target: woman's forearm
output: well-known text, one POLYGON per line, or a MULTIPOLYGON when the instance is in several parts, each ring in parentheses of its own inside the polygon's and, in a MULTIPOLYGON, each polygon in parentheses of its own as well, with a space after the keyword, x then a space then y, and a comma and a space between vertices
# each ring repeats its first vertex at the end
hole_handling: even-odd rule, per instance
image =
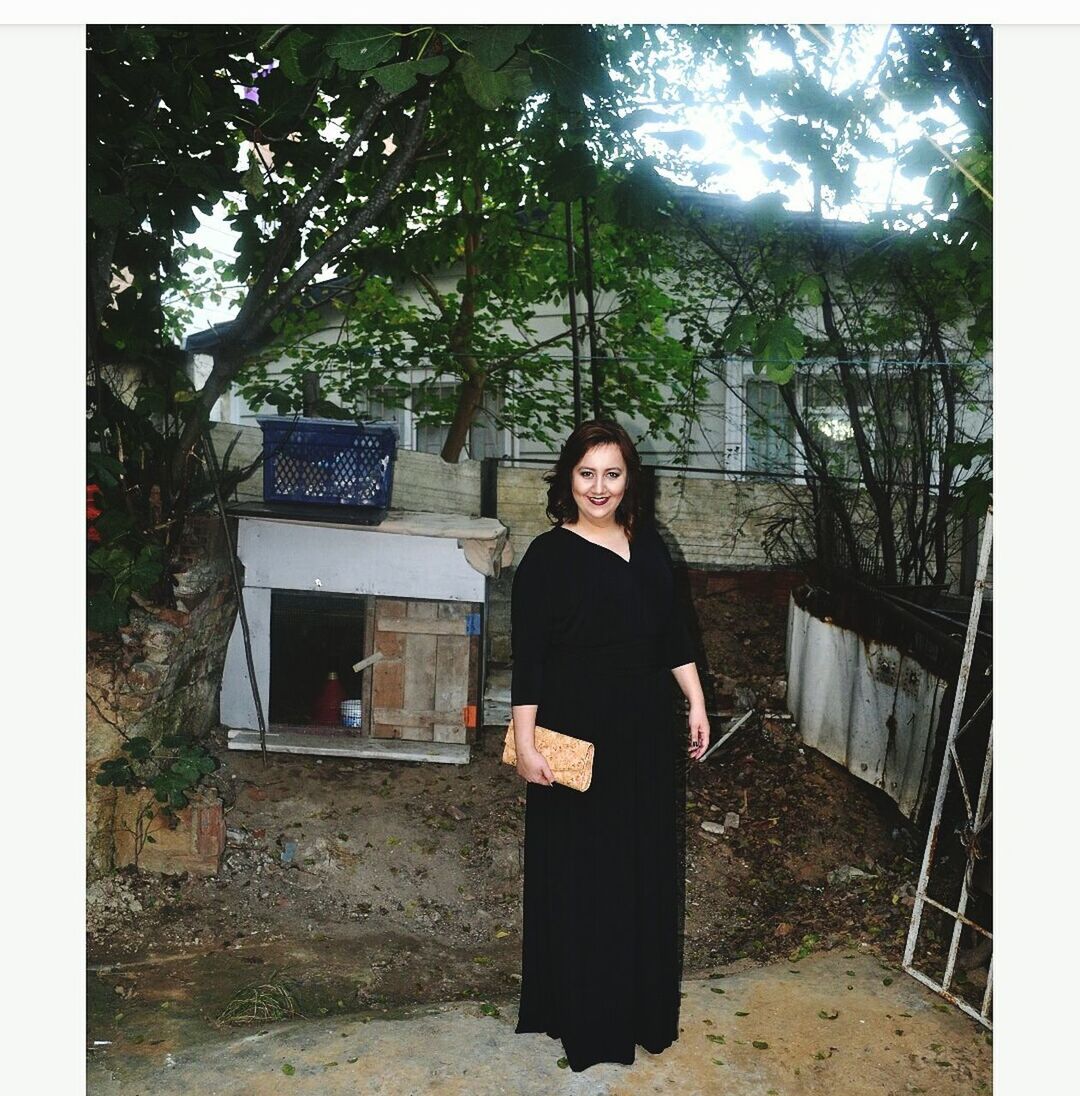
POLYGON ((514 727, 515 749, 519 755, 535 750, 535 740, 534 735, 538 705, 518 705, 512 707, 512 715, 514 727))
POLYGON ((705 701, 696 663, 691 662, 678 667, 674 667, 671 671, 687 701, 692 708, 696 706, 704 707, 705 701))

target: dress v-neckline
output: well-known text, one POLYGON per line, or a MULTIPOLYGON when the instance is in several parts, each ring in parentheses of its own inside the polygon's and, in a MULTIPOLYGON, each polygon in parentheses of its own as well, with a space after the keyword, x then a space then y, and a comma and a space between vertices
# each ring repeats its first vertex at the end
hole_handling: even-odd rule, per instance
POLYGON ((559 525, 555 527, 561 529, 573 537, 584 542, 592 545, 600 550, 608 552, 619 560, 625 565, 630 565, 633 555, 633 543, 628 541, 630 557, 623 557, 616 551, 612 548, 594 541, 568 528, 564 525, 559 525))

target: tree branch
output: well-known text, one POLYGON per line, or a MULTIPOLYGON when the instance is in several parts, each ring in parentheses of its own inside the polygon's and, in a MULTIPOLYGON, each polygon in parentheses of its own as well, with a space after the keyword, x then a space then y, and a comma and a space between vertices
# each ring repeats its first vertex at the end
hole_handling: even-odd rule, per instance
MULTIPOLYGON (((272 322, 324 267, 346 249, 360 231, 373 223, 384 210, 406 174, 421 146, 430 106, 431 94, 430 89, 418 103, 406 134, 371 195, 299 268, 292 276, 266 299, 261 302, 255 288, 245 302, 240 315, 223 339, 214 357, 214 366, 198 396, 191 403, 174 462, 175 480, 180 483, 183 470, 198 439, 202 422, 239 371, 252 344, 257 342, 272 322)), ((323 193, 333 180, 324 176, 319 193, 323 193)), ((270 273, 269 266, 260 280, 261 285, 270 273)), ((334 164, 344 162, 340 153, 334 164)))

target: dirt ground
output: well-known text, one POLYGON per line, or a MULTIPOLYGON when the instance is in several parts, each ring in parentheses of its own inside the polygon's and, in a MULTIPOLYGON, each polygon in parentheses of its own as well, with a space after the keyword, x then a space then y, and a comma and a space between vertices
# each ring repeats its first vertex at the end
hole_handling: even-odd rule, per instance
MULTIPOLYGON (((142 876, 129 869, 91 887, 88 897, 88 1040, 96 1057, 166 1053, 202 1030, 208 1039, 222 1032, 216 1020, 235 992, 254 983, 284 981, 305 1017, 394 1014, 394 1010, 458 1000, 493 1001, 516 993, 520 954, 520 859, 524 798, 520 777, 500 762, 502 728, 488 728, 465 766, 270 755, 266 765, 257 754, 227 751, 222 729, 211 746, 223 765, 213 776, 227 807, 228 842, 221 873, 212 878, 142 876)), ((694 598, 706 650, 712 696, 756 704, 759 712, 705 762, 690 766, 686 788, 686 874, 685 977, 707 977, 731 962, 799 961, 813 953, 859 948, 887 966, 897 980, 922 842, 888 798, 802 745, 776 694, 783 671, 785 609, 729 591, 694 598), (724 825, 724 833, 705 831, 702 822, 724 825)), ((936 953, 943 929, 929 920, 929 947, 936 953)), ((969 997, 977 993, 983 970, 971 963, 969 997)))

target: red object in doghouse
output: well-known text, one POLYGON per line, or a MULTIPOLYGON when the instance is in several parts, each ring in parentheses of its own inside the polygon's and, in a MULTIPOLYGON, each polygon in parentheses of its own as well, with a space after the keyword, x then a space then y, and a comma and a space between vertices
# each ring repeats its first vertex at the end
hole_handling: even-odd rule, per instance
POLYGON ((341 703, 346 697, 346 691, 336 672, 331 671, 315 701, 312 714, 313 723, 327 725, 341 725, 341 703))

